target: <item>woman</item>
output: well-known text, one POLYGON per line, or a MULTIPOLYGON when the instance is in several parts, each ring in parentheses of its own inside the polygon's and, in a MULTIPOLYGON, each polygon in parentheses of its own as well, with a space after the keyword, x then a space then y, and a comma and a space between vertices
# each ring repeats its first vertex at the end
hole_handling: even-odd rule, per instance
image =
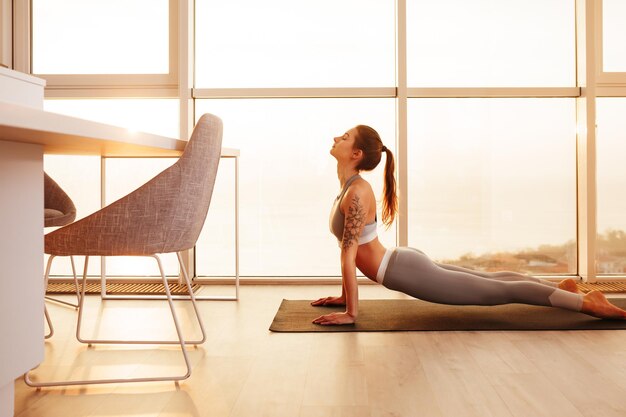
POLYGON ((394 161, 391 151, 384 146, 377 132, 368 126, 358 125, 335 139, 330 153, 337 159, 337 172, 342 190, 331 211, 330 227, 340 243, 341 252, 342 292, 340 296, 322 298, 312 302, 313 306, 330 305, 346 305, 346 312, 326 314, 315 319, 313 323, 324 325, 337 325, 354 323, 358 316, 358 291, 356 273, 356 267, 366 276, 390 289, 402 292, 419 299, 444 304, 471 305, 492 305, 516 303, 558 307, 581 312, 600 318, 613 319, 626 319, 626 311, 611 304, 601 292, 593 291, 585 295, 578 292, 575 281, 568 279, 555 283, 512 272, 479 272, 451 265, 441 264, 432 261, 422 252, 416 249, 402 247, 387 249, 378 241, 377 234, 376 199, 370 184, 358 175, 361 171, 371 171, 379 164, 383 151, 386 156, 384 195, 382 207, 382 221, 387 227, 392 223, 397 211, 397 198, 395 190, 394 161))

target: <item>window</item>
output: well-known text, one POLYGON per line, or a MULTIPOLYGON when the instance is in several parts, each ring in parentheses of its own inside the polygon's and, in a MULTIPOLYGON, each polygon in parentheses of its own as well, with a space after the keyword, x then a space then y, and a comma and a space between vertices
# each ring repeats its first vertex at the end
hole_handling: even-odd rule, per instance
POLYGON ((483 270, 511 270, 543 274, 576 274, 576 241, 575 100, 571 99, 410 99, 409 104, 409 151, 408 155, 409 203, 409 244, 423 250, 437 260, 483 270))
POLYGON ((624 164, 624 157, 626 153, 626 122, 623 115, 626 110, 626 98, 599 98, 597 102, 597 119, 598 123, 597 134, 597 223, 598 227, 596 265, 598 274, 626 274, 626 218, 624 214, 626 210, 626 168, 624 164))
POLYGON ((179 127, 179 101, 174 99, 83 99, 61 100, 45 100, 44 110, 103 123, 125 127, 131 130, 140 131, 170 137, 178 137, 179 127))
MULTIPOLYGON (((74 88, 80 86, 87 89, 92 89, 91 96, 122 95, 103 91, 104 86, 114 89, 124 88, 124 95, 131 96, 146 95, 145 91, 131 91, 130 87, 138 89, 148 87, 152 89, 177 87, 178 2, 174 0, 32 0, 32 72, 47 80, 46 96, 75 96, 81 94, 74 88)), ((164 96, 172 93, 160 92, 164 96)), ((153 91, 150 96, 158 95, 153 91)))
POLYGON ((415 0, 407 2, 407 46, 408 86, 416 87, 562 87, 575 85, 575 2, 570 0, 524 0, 520 1, 482 0, 415 0))
MULTIPOLYGON (((50 97, 108 96, 143 97, 139 100, 63 100, 46 104, 47 108, 176 138, 180 132, 178 113, 213 113, 224 119, 224 147, 240 148, 240 273, 244 276, 339 276, 338 249, 327 225, 331 203, 338 190, 334 161, 328 152, 332 137, 361 122, 377 128, 389 148, 395 149, 397 136, 403 142, 408 124, 408 159, 399 176, 407 185, 408 214, 398 235, 434 258, 480 269, 509 269, 537 274, 577 274, 576 209, 576 2, 569 0, 440 0, 410 0, 404 16, 395 3, 372 0, 236 1, 196 0, 194 12, 193 103, 178 90, 178 68, 185 69, 186 62, 177 63, 178 33, 184 33, 184 4, 174 0, 146 0, 94 0, 88 8, 81 1, 33 0, 33 66, 48 80, 50 97), (118 39, 89 18, 95 12, 103 16, 112 11, 126 15, 116 21, 121 26, 135 29, 118 39), (396 38, 405 39, 396 20, 406 20, 406 68, 399 68, 405 51, 396 48, 396 38), (404 121, 404 99, 396 96, 403 87, 395 77, 407 73, 408 115, 404 121), (65 27, 84 32, 90 46, 80 46, 75 38, 63 39, 65 27), (72 54, 65 60, 65 49, 54 53, 57 41, 72 54), (165 96, 184 98, 180 100, 144 99, 165 96)), ((197 247, 196 270, 199 276, 230 276, 234 274, 233 160, 222 159, 211 207, 197 247)), ((619 176, 610 164, 619 152, 618 104, 602 104, 598 109, 598 226, 608 229, 622 227, 617 218, 621 206, 610 186, 619 176)), ((626 63, 619 57, 625 33, 618 18, 626 13, 620 0, 605 0, 595 5, 604 7, 604 71, 623 71, 626 63)), ((107 201, 130 190, 124 172, 145 180, 169 163, 110 159, 107 163, 107 201)), ((368 176, 379 198, 382 190, 382 165, 368 176)), ((385 246, 397 245, 395 224, 389 231, 378 230, 385 246)))
POLYGON ((197 0, 196 8, 196 87, 204 88, 289 87, 356 87, 389 86, 394 84, 394 5, 393 1, 363 0, 308 0, 304 1, 278 0, 259 1, 251 0, 227 1, 197 0))
POLYGON ((626 72, 626 53, 624 53, 624 44, 626 41, 626 27, 623 23, 626 18, 626 3, 622 0, 602 0, 603 14, 602 12, 603 21, 602 25, 603 31, 602 35, 603 43, 602 47, 603 69, 606 72, 626 72))
MULTIPOLYGON (((339 187, 335 161, 329 153, 333 138, 358 124, 369 124, 379 131, 389 149, 394 149, 395 130, 394 115, 395 102, 391 99, 291 99, 216 100, 197 100, 196 111, 198 116, 206 112, 218 115, 224 120, 224 133, 223 146, 241 148, 240 165, 240 216, 241 274, 256 276, 339 276, 339 250, 336 240, 329 231, 328 216, 339 187)), ((198 273, 212 275, 217 271, 232 270, 232 258, 227 255, 233 248, 232 242, 218 239, 211 233, 197 245, 203 259, 198 254, 198 273)), ((383 163, 367 177, 378 195, 382 194, 383 163)), ((222 220, 211 216, 219 215, 227 210, 212 203, 210 218, 204 230, 213 230, 222 220)), ((388 245, 395 245, 395 227, 385 231, 379 227, 382 241, 388 245)), ((231 173, 230 167, 219 171, 231 173)))
POLYGON ((33 0, 33 72, 43 74, 142 74, 169 73, 168 47, 164 48, 168 43, 168 0, 118 0, 96 1, 72 0, 33 0))

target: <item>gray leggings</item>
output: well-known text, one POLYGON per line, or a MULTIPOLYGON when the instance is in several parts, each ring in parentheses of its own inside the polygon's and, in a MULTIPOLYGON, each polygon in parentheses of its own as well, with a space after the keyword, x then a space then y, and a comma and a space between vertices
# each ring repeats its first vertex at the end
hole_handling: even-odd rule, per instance
POLYGON ((545 306, 552 306, 580 312, 582 306, 582 295, 558 289, 557 284, 536 278, 512 272, 501 272, 491 273, 475 271, 456 266, 436 263, 429 259, 423 252, 413 248, 399 247, 394 249, 389 259, 382 284, 387 288, 427 301, 443 304, 468 305, 496 305, 512 303, 518 303, 545 306))

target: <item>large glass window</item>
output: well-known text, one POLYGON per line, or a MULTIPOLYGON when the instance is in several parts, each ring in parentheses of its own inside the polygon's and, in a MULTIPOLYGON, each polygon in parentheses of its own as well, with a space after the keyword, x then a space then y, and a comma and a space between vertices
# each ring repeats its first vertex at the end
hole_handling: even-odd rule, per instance
POLYGON ((623 116, 626 111, 626 98, 598 98, 597 103, 597 227, 598 233, 596 266, 598 274, 626 274, 626 166, 624 162, 626 155, 626 120, 623 116))
POLYGON ((603 43, 602 47, 603 65, 604 72, 626 72, 626 54, 624 51, 624 45, 626 42, 626 25, 623 24, 626 19, 626 2, 622 0, 602 0, 603 10, 603 43))
MULTIPOLYGON (((240 148, 240 274, 246 276, 340 276, 338 244, 328 230, 328 213, 338 189, 334 160, 328 153, 333 137, 360 123, 376 127, 388 147, 395 150, 397 116, 395 98, 340 98, 344 87, 396 87, 396 10, 394 1, 362 0, 251 1, 195 0, 194 79, 196 117, 208 111, 224 119, 224 147, 240 148), (312 88, 336 87, 337 98, 302 98, 224 99, 210 98, 212 88, 235 89, 245 96, 247 88, 312 88)), ((576 182, 575 99, 537 98, 463 99, 464 90, 457 90, 459 98, 408 99, 408 162, 399 168, 408 172, 408 225, 409 244, 424 250, 435 259, 484 270, 509 269, 538 274, 576 274, 576 182)), ((407 2, 407 78, 409 87, 567 87, 576 85, 575 2, 571 0, 412 0, 407 2)), ((49 86, 62 88, 91 74, 111 88, 134 85, 129 94, 155 95, 151 85, 172 85, 177 80, 153 81, 168 72, 176 54, 173 25, 172 11, 178 6, 174 0, 85 1, 33 0, 33 72, 51 74, 49 86)), ((151 99, 78 100, 47 100, 46 109, 160 135, 179 137, 179 100, 151 99)), ((196 269, 199 276, 232 276, 234 272, 234 159, 222 159, 208 217, 197 246, 196 269)), ((107 159, 105 197, 108 203, 127 193, 169 165, 174 159, 107 159)), ((623 70, 626 64, 618 59, 623 32, 619 23, 624 7, 619 0, 604 0, 604 70, 623 70)), ((47 158, 47 165, 72 191, 74 163, 70 156, 47 158)), ((107 272, 113 275, 141 275, 154 270, 153 265, 112 261, 107 272)), ((620 204, 606 201, 611 210, 599 208, 599 225, 607 229, 622 227, 608 213, 620 204)), ((601 129, 617 124, 619 110, 608 111, 608 104, 597 112, 608 120, 601 129)), ((80 211, 93 212, 94 197, 73 196, 80 211)), ((380 198, 383 165, 367 176, 380 198)), ((397 245, 395 225, 389 231, 379 230, 382 243, 388 246, 397 245)), ((607 140, 599 146, 599 179, 612 176, 602 172, 601 152, 615 153, 607 140)), ((166 261, 167 274, 177 273, 176 259, 166 261)), ((89 169, 99 173, 99 161, 93 158, 89 169)), ((299 94, 297 89, 283 94, 299 94)))
MULTIPOLYGON (((196 246, 196 272, 197 276, 224 277, 230 277, 236 275, 235 263, 236 259, 235 244, 235 160, 231 158, 221 158, 208 213, 202 230, 196 246)), ((247 227, 251 227, 251 221, 244 218, 251 210, 245 208, 240 202, 240 223, 244 226, 239 235, 243 237, 247 227)), ((241 255, 241 265, 247 265, 246 255, 254 252, 250 249, 252 243, 248 242, 248 250, 241 255)), ((244 268, 250 274, 261 275, 256 269, 244 268)), ((248 152, 244 147, 242 151, 244 155, 248 152)), ((245 235, 250 236, 254 232, 250 232, 245 235)), ((246 240, 242 240, 240 245, 244 244, 246 240)), ((245 192, 245 188, 239 192, 245 192)))
MULTIPOLYGON (((196 100, 196 112, 198 116, 206 112, 218 115, 224 122, 223 146, 241 149, 240 166, 240 220, 241 274, 251 276, 340 276, 339 249, 336 239, 329 231, 328 218, 333 201, 339 190, 335 161, 329 153, 334 137, 359 124, 368 124, 377 129, 387 146, 395 150, 395 104, 393 99, 257 99, 253 100, 196 100)), ((200 275, 213 275, 217 272, 232 270, 232 256, 224 255, 232 251, 232 241, 215 238, 215 234, 207 232, 198 245, 197 269, 200 275)), ((212 202, 205 231, 212 231, 223 219, 214 216, 232 209, 232 204, 225 200, 229 207, 220 207, 218 202, 212 202)), ((382 193, 383 168, 383 164, 367 176, 377 194, 382 193)), ((383 244, 395 246, 395 227, 386 231, 381 227, 379 231, 383 244)), ((232 215, 227 215, 224 219, 232 219, 232 215)))
POLYGON ((145 132, 170 137, 179 137, 179 101, 175 99, 82 99, 60 100, 45 100, 44 110, 52 112, 127 128, 132 131, 145 132))
POLYGON ((571 0, 436 0, 415 0, 407 2, 407 36, 408 86, 415 87, 561 87, 575 85, 575 2, 571 0))
POLYGON ((169 0, 32 0, 33 37, 32 44, 33 72, 37 74, 165 74, 169 72, 169 0))
POLYGON ((228 1, 212 0, 196 0, 196 87, 206 88, 275 87, 356 87, 389 86, 394 84, 394 2, 374 0, 269 0, 265 1, 247 0, 228 1))
POLYGON ((409 244, 423 250, 435 259, 480 270, 509 270, 545 274, 576 274, 576 210, 575 99, 410 99, 409 104, 409 143, 408 164, 409 244))

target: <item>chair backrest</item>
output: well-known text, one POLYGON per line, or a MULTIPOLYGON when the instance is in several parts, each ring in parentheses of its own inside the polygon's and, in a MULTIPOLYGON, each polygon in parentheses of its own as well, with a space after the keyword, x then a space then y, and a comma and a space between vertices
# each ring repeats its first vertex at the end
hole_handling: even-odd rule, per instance
POLYGON ((209 114, 204 114, 198 121, 183 154, 177 163, 168 169, 173 170, 180 170, 180 184, 171 216, 172 222, 167 231, 163 253, 180 251, 194 246, 198 238, 206 218, 212 195, 220 159, 223 130, 222 121, 216 116, 209 114))
POLYGON ((44 227, 64 226, 73 222, 76 217, 76 208, 72 200, 65 192, 48 174, 44 172, 44 227))
POLYGON ((206 113, 198 121, 183 154, 177 162, 134 191, 87 217, 46 235, 45 250, 48 254, 61 255, 118 256, 177 252, 191 248, 195 245, 206 217, 211 199, 220 158, 223 128, 221 118, 206 113))

